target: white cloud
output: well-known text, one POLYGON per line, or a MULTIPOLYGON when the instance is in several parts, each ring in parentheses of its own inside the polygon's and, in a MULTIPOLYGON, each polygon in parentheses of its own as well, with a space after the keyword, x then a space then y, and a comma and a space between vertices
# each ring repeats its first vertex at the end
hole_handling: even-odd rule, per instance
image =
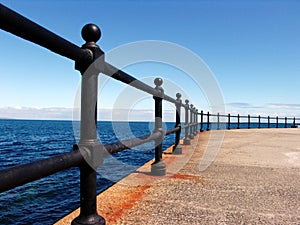
POLYGON ((22 119, 39 119, 43 120, 44 119, 49 120, 47 119, 54 120, 71 120, 72 118, 72 108, 67 108, 51 107, 47 108, 29 107, 22 107, 18 106, 16 107, 6 107, 0 108, 0 118, 22 119))
POLYGON ((257 106, 247 103, 237 102, 233 102, 235 103, 227 103, 226 105, 230 107, 237 108, 262 108, 261 106, 257 106))
POLYGON ((267 104, 266 107, 266 108, 275 109, 285 109, 300 110, 300 104, 289 104, 273 103, 269 103, 271 104, 267 104))
MULTIPOLYGON (((0 118, 15 119, 23 119, 46 120, 80 120, 80 116, 79 109, 56 107, 41 108, 37 107, 25 107, 18 106, 14 107, 4 107, 0 108, 0 118)), ((261 106, 256 106, 248 103, 237 102, 233 103, 228 103, 226 109, 227 109, 225 114, 229 113, 232 115, 240 114, 241 116, 245 116, 249 114, 252 116, 257 116, 259 115, 264 116, 295 117, 293 116, 300 117, 300 104, 290 104, 272 103, 261 106)), ((146 110, 134 109, 130 110, 124 109, 98 109, 98 120, 111 121, 111 120, 118 121, 154 121, 154 110, 146 110)), ((175 122, 175 110, 164 110, 163 115, 163 121, 168 122, 175 122)), ((184 110, 182 109, 181 121, 184 122, 184 110)), ((218 112, 209 112, 213 114, 218 112)))
MULTIPOLYGON (((80 116, 79 109, 68 108, 54 107, 43 108, 33 107, 22 107, 18 106, 16 107, 4 107, 0 108, 0 118, 15 119, 22 119, 45 120, 80 120, 80 116)), ((154 110, 138 110, 116 109, 98 109, 98 120, 102 120, 109 121, 113 120, 118 121, 154 121, 154 110)), ((163 113, 163 121, 175 121, 175 110, 165 110, 163 113)))
POLYGON ((262 105, 254 105, 247 103, 239 102, 235 102, 233 103, 227 103, 226 105, 226 109, 227 113, 231 113, 233 115, 238 115, 236 114, 245 115, 258 116, 258 115, 266 117, 266 116, 270 116, 275 117, 273 116, 286 117, 284 116, 291 117, 300 117, 300 104, 296 104, 274 103, 270 103, 262 105))

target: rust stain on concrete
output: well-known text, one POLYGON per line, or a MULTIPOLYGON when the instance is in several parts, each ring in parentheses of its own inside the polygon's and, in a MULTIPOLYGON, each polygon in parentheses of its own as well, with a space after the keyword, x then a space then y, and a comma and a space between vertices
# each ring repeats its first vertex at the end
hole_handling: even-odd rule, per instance
POLYGON ((139 186, 133 187, 135 186, 128 187, 128 186, 124 188, 126 189, 121 191, 119 189, 117 193, 113 193, 112 195, 107 195, 103 198, 101 198, 101 207, 98 211, 98 213, 106 219, 106 223, 109 224, 113 224, 124 214, 135 205, 135 204, 139 199, 143 197, 145 190, 146 190, 151 186, 139 186))
POLYGON ((174 179, 189 180, 194 181, 198 183, 205 183, 205 180, 201 177, 189 174, 182 174, 176 173, 178 174, 174 174, 174 175, 170 177, 174 179))

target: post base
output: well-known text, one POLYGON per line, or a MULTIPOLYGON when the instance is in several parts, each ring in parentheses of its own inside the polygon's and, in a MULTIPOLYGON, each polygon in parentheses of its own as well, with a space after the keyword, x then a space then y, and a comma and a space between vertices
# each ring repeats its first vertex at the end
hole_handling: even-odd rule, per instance
POLYGON ((185 140, 184 138, 183 144, 186 145, 190 145, 191 144, 190 139, 186 138, 185 140))
POLYGON ((200 132, 203 132, 205 130, 201 129, 200 128, 200 132))
POLYGON ((157 162, 156 163, 154 162, 151 166, 151 175, 156 176, 165 176, 166 174, 166 165, 164 161, 161 161, 157 162))
POLYGON ((194 136, 193 135, 189 135, 189 139, 194 139, 194 136))
POLYGON ((97 214, 93 214, 95 215, 86 216, 80 215, 72 221, 71 225, 105 225, 106 223, 105 219, 99 215, 97 214))
POLYGON ((291 128, 298 128, 298 126, 296 125, 292 125, 291 128))
POLYGON ((182 154, 182 148, 179 143, 173 150, 173 154, 177 155, 182 154))

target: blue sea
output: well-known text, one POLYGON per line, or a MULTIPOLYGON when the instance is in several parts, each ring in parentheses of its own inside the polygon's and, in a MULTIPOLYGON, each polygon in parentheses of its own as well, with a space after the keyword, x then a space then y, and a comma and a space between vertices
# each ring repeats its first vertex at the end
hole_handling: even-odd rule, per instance
MULTIPOLYGON (((41 224, 43 225, 52 224, 65 215, 79 207, 79 168, 73 168, 68 170, 64 171, 0 194, 0 224, 23 224, 41 224)), ((72 121, 49 121, 27 120, 0 120, 0 170, 6 168, 20 164, 22 164, 72 151, 73 144, 77 143, 78 128, 78 124, 73 124, 72 121)), ((133 149, 127 150, 106 158, 98 170, 98 177, 97 181, 99 193, 107 188, 154 157, 154 142, 144 144, 133 149)), ((143 122, 98 122, 98 137, 101 142, 105 144, 128 138, 150 134, 154 128, 153 123, 143 122)), ((174 134, 165 137, 163 144, 163 148, 165 149, 174 143, 174 134)), ((174 127, 174 123, 165 123, 164 128, 169 129, 174 127)), ((242 123, 240 128, 247 128, 247 123, 242 123)), ((217 125, 213 123, 209 128, 216 129, 217 125)), ((251 128, 257 128, 257 124, 252 123, 251 128)), ((267 123, 262 123, 261 128, 267 127, 267 123)), ((227 128, 227 124, 222 124, 221 129, 227 128)), ((237 125, 233 123, 231 127, 236 129, 237 125)), ((206 129, 205 123, 202 129, 206 129)), ((278 126, 284 127, 284 123, 278 126)))
MULTIPOLYGON (((79 168, 73 168, 68 170, 64 171, 0 194, 0 224, 41 224, 43 225, 52 224, 60 218, 79 207, 79 198, 80 194, 79 185, 79 168)), ((20 164, 22 164, 72 151, 73 144, 77 143, 78 124, 73 125, 72 121, 48 121, 26 120, 0 120, 0 170, 6 168, 20 164)), ((103 164, 98 168, 98 177, 97 181, 99 193, 107 188, 154 157, 154 143, 150 142, 126 151, 121 152, 105 159, 103 164)), ((98 122, 98 138, 104 144, 139 136, 150 134, 154 128, 153 123, 143 122, 98 122)), ((163 144, 163 148, 165 149, 174 143, 174 134, 165 137, 163 144)), ((165 129, 170 129, 174 127, 174 123, 164 123, 165 129)))

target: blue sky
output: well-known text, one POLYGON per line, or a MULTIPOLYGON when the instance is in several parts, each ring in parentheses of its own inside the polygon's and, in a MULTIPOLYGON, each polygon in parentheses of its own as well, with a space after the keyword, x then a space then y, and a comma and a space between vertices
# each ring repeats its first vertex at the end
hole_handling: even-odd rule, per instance
MULTIPOLYGON (((84 24, 92 22, 100 26, 103 33, 98 45, 106 52, 128 43, 146 40, 156 40, 174 43, 184 47, 202 58, 214 75, 222 92, 227 112, 244 114, 281 115, 300 116, 299 88, 300 78, 300 1, 263 1, 150 1, 36 1, 15 1, 3 0, 2 4, 18 12, 79 46, 84 43, 80 35, 80 30, 84 24)), ((40 114, 39 118, 70 118, 70 110, 74 105, 74 100, 80 80, 80 73, 75 71, 73 62, 40 47, 0 30, 0 45, 1 49, 0 60, 0 117, 22 117, 31 118, 30 114, 40 114)), ((158 75, 176 83, 178 77, 184 92, 188 92, 190 100, 200 109, 210 110, 209 104, 205 99, 204 94, 187 81, 186 87, 180 79, 180 72, 165 65, 146 63, 129 66, 126 70, 139 79, 158 75), (177 79, 173 78, 171 74, 177 74, 177 79)), ((99 101, 100 108, 109 109, 114 107, 114 96, 111 90, 122 90, 125 86, 115 82, 102 89, 99 101)), ((149 104, 150 100, 146 100, 136 109, 140 109, 149 104)))

